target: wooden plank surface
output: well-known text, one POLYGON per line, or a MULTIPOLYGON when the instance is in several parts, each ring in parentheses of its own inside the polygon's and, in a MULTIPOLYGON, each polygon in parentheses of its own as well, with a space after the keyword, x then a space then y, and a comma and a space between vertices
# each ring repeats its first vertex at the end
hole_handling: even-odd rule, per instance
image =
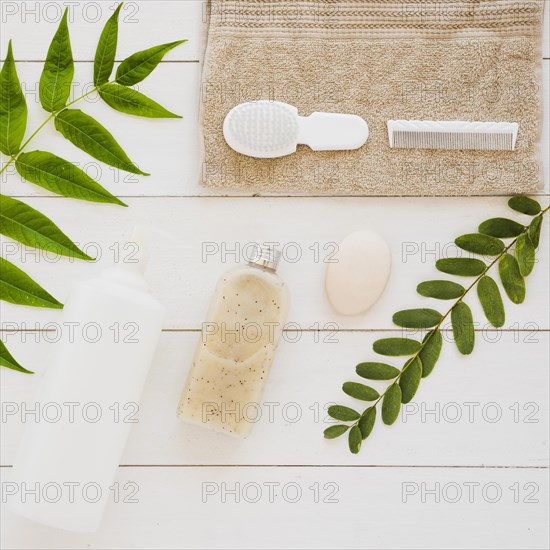
MULTIPOLYGON (((548 548, 549 371, 550 321, 548 290, 550 267, 548 220, 544 226, 538 262, 527 283, 527 300, 522 306, 506 305, 507 320, 503 331, 488 328, 475 295, 467 299, 475 314, 477 344, 472 357, 459 356, 446 324, 445 345, 439 364, 391 429, 379 423, 359 456, 349 455, 344 441, 325 441, 321 435, 328 422, 324 411, 331 402, 354 403, 339 390, 343 381, 354 380, 355 363, 373 358, 372 341, 401 332, 390 323, 393 311, 409 307, 442 305, 415 295, 416 283, 439 276, 433 265, 437 256, 455 256, 454 237, 473 230, 486 217, 509 215, 505 197, 448 198, 314 197, 257 197, 202 189, 198 183, 197 121, 200 86, 199 50, 204 0, 141 0, 124 4, 117 60, 152 44, 188 37, 189 42, 173 51, 138 89, 185 117, 181 120, 151 121, 124 116, 101 104, 92 94, 83 104, 85 110, 105 124, 140 166, 153 174, 148 178, 129 176, 96 163, 48 128, 38 136, 32 148, 46 148, 77 163, 130 205, 128 209, 67 201, 20 180, 10 168, 0 178, 2 193, 21 198, 56 221, 71 237, 100 259, 92 265, 33 252, 2 238, 0 252, 41 282, 58 298, 65 301, 72 282, 93 277, 104 267, 130 259, 132 250, 123 246, 136 224, 146 231, 152 258, 147 274, 153 294, 169 307, 165 327, 134 426, 119 469, 118 481, 122 500, 136 487, 138 503, 110 503, 101 531, 90 536, 47 529, 13 515, 2 501, 0 546, 7 549, 246 548, 548 548), (259 409, 262 413, 248 439, 242 441, 181 423, 174 414, 214 285, 225 270, 242 261, 250 241, 279 241, 286 252, 280 271, 293 293, 289 322, 259 409), (385 295, 368 314, 350 318, 336 315, 324 297, 323 282, 327 256, 335 243, 353 230, 372 228, 389 240, 394 268, 385 295), (296 487, 302 494, 294 503, 296 487)), ((94 52, 101 27, 113 10, 116 2, 6 1, 0 2, 0 60, 4 59, 8 39, 13 37, 18 69, 29 102, 29 127, 35 127, 45 118, 36 94, 44 57, 64 6, 69 5, 76 68, 74 96, 89 90, 94 52)), ((0 308, 1 335, 19 359, 37 372, 31 378, 0 368, 1 434, 0 481, 4 490, 24 424, 21 411, 39 401, 39 387, 63 322, 60 312, 15 307, 2 301, 0 308)), ((542 151, 550 151, 550 9, 546 4, 543 72, 545 109, 542 151)), ((545 190, 539 199, 547 206, 549 198, 550 154, 545 156, 545 190)))
MULTIPOLYGON (((138 198, 128 200, 129 208, 81 203, 59 198, 31 198, 27 202, 50 217, 92 256, 101 258, 94 265, 29 250, 3 238, 0 248, 9 260, 25 269, 63 302, 73 281, 88 278, 115 262, 132 261, 132 249, 124 246, 136 225, 144 235, 151 253, 147 275, 152 291, 169 308, 164 327, 172 329, 200 329, 215 284, 224 271, 246 260, 253 242, 279 242, 283 257, 280 273, 293 294, 289 320, 304 328, 324 328, 359 329, 384 329, 397 328, 390 322, 393 312, 408 307, 448 305, 418 296, 414 290, 419 282, 443 276, 433 267, 438 257, 468 256, 453 243, 457 236, 475 231, 486 217, 514 215, 504 197, 482 198, 440 198, 428 200, 420 198, 217 198, 138 198), (393 257, 393 271, 386 291, 379 302, 365 315, 347 317, 334 313, 324 294, 325 271, 337 243, 351 231, 370 229, 380 232, 390 244, 393 257)), ((507 329, 549 329, 550 324, 547 304, 542 299, 550 271, 548 247, 541 246, 536 268, 528 280, 527 300, 520 307, 507 302, 507 329)), ((41 324, 60 319, 61 311, 34 310, 3 304, 3 328, 36 328, 20 326, 27 320, 41 324)), ((480 329, 488 327, 475 295, 467 300, 472 306, 480 329)), ((548 224, 544 224, 543 243, 548 240, 548 224)), ((528 223, 528 217, 518 214, 515 218, 528 223)))
MULTIPOLYGON (((185 424, 176 418, 175 412, 199 336, 193 332, 165 332, 149 377, 139 414, 131 414, 130 420, 137 419, 121 463, 133 465, 193 465, 313 465, 518 466, 543 466, 548 462, 549 418, 549 370, 545 368, 550 340, 549 332, 477 332, 477 347, 471 357, 460 356, 449 333, 445 333, 445 344, 440 361, 433 374, 423 382, 413 402, 403 407, 400 421, 389 429, 380 422, 358 456, 349 455, 346 439, 325 441, 321 432, 333 422, 326 415, 327 406, 336 402, 363 410, 369 404, 356 401, 342 393, 341 385, 346 380, 359 381, 354 371, 357 362, 373 359, 372 342, 393 333, 377 332, 288 333, 283 340, 261 402, 247 409, 254 429, 246 441, 185 424)), ((40 377, 60 337, 49 334, 27 333, 7 334, 7 343, 38 375, 26 378, 12 372, 2 371, 0 388, 4 411, 1 454, 1 465, 11 465, 22 430, 26 422, 34 422, 31 410, 36 409, 39 423, 47 416, 47 404, 40 400, 40 377)), ((389 362, 401 367, 405 360, 397 358, 389 362)), ((382 391, 387 384, 373 382, 373 386, 382 391)))
POLYGON ((109 504, 103 529, 94 535, 81 535, 45 528, 14 516, 8 511, 0 518, 5 548, 25 550, 35 548, 76 550, 89 548, 180 549, 206 548, 211 549, 335 548, 390 549, 441 549, 487 548, 514 550, 518 548, 543 549, 548 547, 548 498, 547 471, 543 469, 523 469, 327 468, 124 468, 119 471, 119 502, 109 504), (124 503, 124 497, 139 501, 124 503))

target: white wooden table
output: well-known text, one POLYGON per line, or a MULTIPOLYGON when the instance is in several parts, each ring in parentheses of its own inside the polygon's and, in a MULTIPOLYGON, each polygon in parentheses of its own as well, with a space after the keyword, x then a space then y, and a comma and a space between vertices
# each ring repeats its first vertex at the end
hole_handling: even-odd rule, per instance
MULTIPOLYGON (((451 343, 445 345, 439 364, 391 429, 379 424, 359 455, 350 455, 343 440, 325 441, 321 433, 327 425, 326 406, 334 401, 351 404, 340 391, 341 382, 354 378, 354 364, 372 357, 372 341, 397 332, 390 319, 394 311, 424 303, 414 290, 417 283, 434 276, 436 255, 448 251, 457 235, 474 230, 482 219, 507 214, 506 197, 430 198, 248 196, 215 194, 198 186, 196 174, 199 34, 204 3, 193 0, 128 2, 122 10, 118 58, 155 44, 188 37, 189 43, 173 51, 139 89, 185 117, 181 120, 151 121, 117 114, 91 96, 83 108, 110 127, 131 158, 153 174, 148 178, 125 175, 92 161, 49 128, 34 143, 80 164, 131 206, 127 209, 77 202, 51 196, 8 171, 1 180, 2 192, 23 199, 53 218, 70 236, 100 257, 96 264, 56 260, 2 243, 2 251, 63 301, 71 282, 92 276, 116 260, 115 252, 137 223, 151 229, 151 263, 148 272, 152 292, 169 307, 165 327, 138 416, 119 469, 120 501, 110 503, 100 533, 82 535, 48 529, 1 510, 2 549, 226 548, 548 548, 549 368, 550 332, 548 222, 544 226, 538 265, 529 279, 526 304, 507 307, 507 323, 502 330, 489 329, 474 296, 470 301, 477 321, 477 345, 472 357, 461 357, 451 343), (280 241, 288 254, 280 269, 293 294, 289 321, 295 323, 282 342, 266 391, 262 417, 247 440, 241 441, 183 424, 175 418, 175 410, 215 281, 237 260, 221 252, 254 241, 280 241), (385 295, 367 315, 351 318, 335 316, 323 294, 323 247, 362 227, 378 230, 392 246, 394 270, 385 295), (203 243, 213 243, 218 251, 204 258, 203 243), (136 502, 122 502, 134 488, 136 502), (302 256, 293 262, 296 245, 302 256)), ((47 48, 58 23, 63 2, 4 2, 0 22, 0 59, 4 59, 8 38, 13 38, 19 74, 28 95, 30 129, 43 119, 36 86, 47 48)), ((1 304, 3 338, 20 361, 37 372, 33 377, 0 370, 1 401, 29 405, 55 344, 51 329, 60 313, 1 304)), ((93 54, 102 24, 112 13, 114 1, 71 3, 73 52, 76 60, 75 95, 91 84, 93 54)), ((1 422, 1 475, 10 469, 23 425, 19 416, 1 422)), ((543 56, 545 85, 549 83, 550 53, 547 36, 543 56)), ((548 102, 545 108, 544 151, 549 152, 548 102)), ((547 191, 539 199, 547 205, 547 191)))

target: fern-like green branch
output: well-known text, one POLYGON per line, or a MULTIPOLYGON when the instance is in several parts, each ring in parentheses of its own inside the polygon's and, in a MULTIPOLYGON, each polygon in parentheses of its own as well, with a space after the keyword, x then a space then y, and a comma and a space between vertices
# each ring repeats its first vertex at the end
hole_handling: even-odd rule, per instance
POLYGON ((409 338, 384 338, 373 343, 374 352, 384 356, 405 356, 407 360, 401 370, 384 362, 368 362, 357 364, 356 373, 366 380, 387 380, 391 382, 381 395, 376 389, 358 382, 344 382, 342 389, 348 396, 373 403, 361 413, 352 408, 335 404, 328 409, 329 415, 336 420, 351 424, 335 424, 324 431, 325 438, 334 439, 348 432, 348 445, 352 453, 358 453, 364 440, 371 434, 377 418, 377 407, 380 402, 382 422, 390 426, 398 418, 402 403, 411 402, 422 379, 430 374, 438 361, 443 342, 440 327, 450 316, 455 344, 461 354, 468 355, 473 351, 475 342, 474 322, 471 310, 464 300, 475 287, 486 318, 496 328, 503 327, 505 320, 504 305, 498 285, 487 273, 497 265, 502 286, 509 299, 516 304, 523 303, 525 296, 525 279, 533 269, 544 216, 550 208, 543 209, 538 202, 528 197, 518 196, 510 199, 508 203, 513 210, 533 217, 528 226, 506 218, 493 218, 480 224, 478 232, 461 236, 455 240, 456 245, 467 252, 493 258, 488 263, 476 258, 461 258, 441 259, 436 262, 436 269, 447 274, 475 278, 467 287, 448 280, 426 281, 418 285, 417 292, 423 296, 441 300, 455 300, 450 308, 443 314, 434 309, 415 309, 399 311, 393 317, 394 324, 407 329, 430 329, 422 342, 409 338), (511 239, 507 245, 502 239, 511 239))
MULTIPOLYGON (((117 69, 115 79, 110 81, 114 66, 118 37, 118 17, 123 4, 121 2, 107 22, 100 37, 94 61, 93 89, 68 102, 74 74, 74 64, 67 20, 67 7, 49 48, 39 84, 40 105, 49 115, 25 140, 27 121, 27 106, 17 72, 11 40, 0 75, 0 153, 9 157, 0 170, 0 177, 12 163, 19 175, 27 181, 61 196, 100 203, 110 203, 122 206, 126 205, 83 171, 70 162, 46 151, 24 151, 40 131, 53 121, 56 130, 74 145, 96 159, 117 169, 148 176, 134 164, 110 132, 95 119, 72 106, 96 92, 107 105, 122 113, 151 118, 181 118, 131 87, 145 79, 158 65, 166 53, 186 41, 171 42, 137 52, 124 60, 117 69)), ((93 259, 84 252, 49 218, 21 201, 0 194, 0 233, 27 246, 89 261, 93 259)), ((0 257, 0 299, 14 304, 38 307, 59 308, 63 305, 20 269, 5 259, 0 257)), ((0 340, 0 365, 24 373, 31 373, 18 363, 0 340)))

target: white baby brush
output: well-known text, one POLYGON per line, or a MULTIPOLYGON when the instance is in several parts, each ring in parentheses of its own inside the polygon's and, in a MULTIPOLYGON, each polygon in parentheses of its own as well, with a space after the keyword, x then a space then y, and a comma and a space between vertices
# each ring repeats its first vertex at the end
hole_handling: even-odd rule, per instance
POLYGON ((296 107, 278 101, 260 100, 237 105, 226 116, 223 127, 224 136, 228 145, 237 152, 247 156, 259 158, 277 158, 295 153, 298 144, 305 144, 315 151, 356 150, 366 143, 369 133, 368 124, 358 115, 316 112, 307 117, 299 116, 296 107))

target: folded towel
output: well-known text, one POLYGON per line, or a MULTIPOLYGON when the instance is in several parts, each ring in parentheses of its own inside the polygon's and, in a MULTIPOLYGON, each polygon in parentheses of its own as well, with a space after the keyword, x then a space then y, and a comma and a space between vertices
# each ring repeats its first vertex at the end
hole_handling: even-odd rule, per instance
POLYGON ((448 1, 403 0, 211 0, 206 25, 201 98, 201 122, 203 153, 201 182, 205 187, 270 192, 388 195, 462 195, 531 193, 543 183, 539 147, 542 122, 541 41, 544 0, 472 0, 448 1), (302 116, 318 111, 359 114, 369 123, 370 137, 363 149, 343 152, 314 152, 300 145, 296 154, 277 159, 253 159, 236 153, 226 145, 222 130, 224 117, 235 104, 258 99, 272 99, 295 105, 302 116), (515 152, 389 149, 386 121, 391 119, 495 121, 519 122, 520 130, 515 152))

